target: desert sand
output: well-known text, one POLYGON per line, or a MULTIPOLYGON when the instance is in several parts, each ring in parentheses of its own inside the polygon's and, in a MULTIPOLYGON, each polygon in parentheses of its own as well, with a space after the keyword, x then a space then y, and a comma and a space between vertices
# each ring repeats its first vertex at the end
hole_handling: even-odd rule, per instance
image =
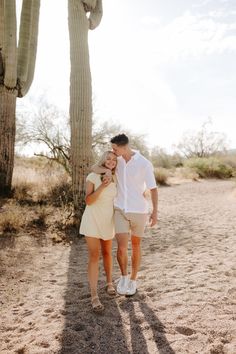
MULTIPOLYGON (((84 237, 77 238, 71 242, 54 243, 44 232, 33 235, 22 233, 17 236, 0 237, 0 273, 0 313, 1 317, 0 332, 0 354, 16 353, 21 354, 82 354, 145 353, 175 354, 195 353, 204 354, 236 354, 236 185, 235 181, 204 180, 159 188, 159 222, 156 228, 147 228, 143 244, 143 258, 138 280, 138 293, 132 297, 119 296, 111 297, 105 293, 105 279, 101 263, 99 286, 101 300, 106 308, 103 315, 94 314, 91 310, 89 290, 87 280, 87 252, 84 237)), ((119 273, 115 258, 116 244, 114 240, 114 280, 118 279, 119 273)))

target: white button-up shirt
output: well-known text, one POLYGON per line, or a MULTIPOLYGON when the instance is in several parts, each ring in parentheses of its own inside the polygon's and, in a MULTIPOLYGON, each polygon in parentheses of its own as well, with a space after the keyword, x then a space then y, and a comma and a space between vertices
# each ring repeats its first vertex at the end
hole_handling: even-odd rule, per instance
POLYGON ((148 201, 143 194, 146 189, 152 189, 157 187, 153 169, 152 163, 143 156, 137 151, 134 151, 135 153, 127 163, 122 156, 118 157, 118 161, 116 170, 117 184, 117 195, 114 201, 115 207, 121 208, 124 212, 139 213, 148 213, 149 209, 149 205, 148 201))

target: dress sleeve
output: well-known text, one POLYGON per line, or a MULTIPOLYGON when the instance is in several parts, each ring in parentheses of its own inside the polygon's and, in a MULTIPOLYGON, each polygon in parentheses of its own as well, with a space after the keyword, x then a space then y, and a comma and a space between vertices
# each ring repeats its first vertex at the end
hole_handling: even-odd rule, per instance
POLYGON ((91 173, 86 177, 86 181, 90 181, 91 183, 95 184, 97 179, 97 174, 93 173, 91 173))

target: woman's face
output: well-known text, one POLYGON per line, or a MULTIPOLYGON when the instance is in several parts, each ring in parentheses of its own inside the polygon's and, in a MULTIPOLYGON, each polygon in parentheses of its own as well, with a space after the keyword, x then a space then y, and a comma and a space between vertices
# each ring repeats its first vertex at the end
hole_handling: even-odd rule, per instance
POLYGON ((106 168, 111 169, 109 170, 113 170, 116 167, 117 163, 117 156, 115 154, 111 153, 110 152, 107 156, 107 157, 104 164, 106 168))

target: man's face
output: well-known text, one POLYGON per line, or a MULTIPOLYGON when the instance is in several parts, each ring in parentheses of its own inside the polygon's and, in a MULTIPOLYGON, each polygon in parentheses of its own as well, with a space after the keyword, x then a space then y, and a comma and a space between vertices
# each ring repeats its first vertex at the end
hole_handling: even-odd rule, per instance
POLYGON ((119 146, 113 143, 111 144, 112 146, 113 151, 116 155, 117 156, 121 156, 125 154, 126 150, 126 146, 119 146))

